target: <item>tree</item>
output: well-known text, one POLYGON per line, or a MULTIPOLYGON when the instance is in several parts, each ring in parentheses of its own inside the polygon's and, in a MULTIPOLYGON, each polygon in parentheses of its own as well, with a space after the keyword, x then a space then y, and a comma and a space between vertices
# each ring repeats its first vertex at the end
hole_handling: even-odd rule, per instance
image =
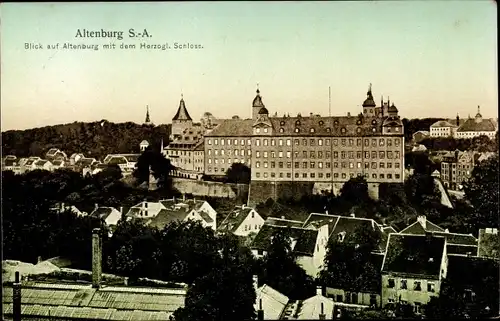
POLYGON ((473 169, 471 177, 464 185, 466 199, 471 203, 473 208, 472 215, 469 220, 469 224, 475 228, 476 230, 480 228, 494 227, 498 227, 498 208, 499 189, 498 172, 499 161, 498 154, 482 162, 473 169))
POLYGON ((291 247, 289 235, 286 231, 279 231, 274 234, 266 255, 261 262, 261 269, 259 273, 259 279, 261 284, 266 284, 287 296, 291 299, 305 299, 314 295, 315 288, 314 281, 296 262, 291 247))
POLYGON ((466 305, 463 296, 459 292, 455 291, 449 281, 445 279, 442 284, 440 293, 439 297, 432 297, 431 299, 424 308, 425 315, 429 319, 464 319, 466 315, 466 305))
POLYGON ((231 183, 242 184, 248 184, 250 183, 251 175, 251 170, 249 167, 244 164, 240 163, 233 163, 226 173, 227 182, 231 183))
POLYGON ((253 287, 251 264, 252 257, 248 249, 240 247, 237 239, 233 235, 223 236, 219 239, 220 250, 217 259, 217 266, 205 275, 198 277, 189 289, 186 298, 185 307, 175 310, 174 315, 176 320, 219 320, 223 321, 242 320, 252 320, 255 316, 254 304, 256 301, 256 294, 253 287))
POLYGON ((343 185, 340 192, 342 198, 346 201, 352 204, 356 204, 363 203, 370 199, 368 192, 368 187, 365 177, 359 177, 352 178, 343 185))
POLYGON ((141 155, 138 159, 135 170, 132 175, 137 179, 137 183, 141 184, 148 181, 150 176, 150 169, 151 169, 155 178, 159 180, 157 185, 167 190, 171 190, 170 173, 173 168, 169 160, 165 158, 165 156, 159 152, 155 151, 149 146, 141 155))

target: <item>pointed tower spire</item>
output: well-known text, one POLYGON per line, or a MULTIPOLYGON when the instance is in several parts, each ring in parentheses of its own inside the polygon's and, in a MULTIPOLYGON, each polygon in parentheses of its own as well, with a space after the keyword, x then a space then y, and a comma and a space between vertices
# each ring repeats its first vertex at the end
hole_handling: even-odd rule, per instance
POLYGON ((146 117, 145 120, 145 124, 149 124, 151 123, 150 118, 149 111, 149 107, 147 104, 146 108, 147 107, 146 117))
POLYGON ((192 119, 189 114, 186 108, 185 103, 183 98, 183 94, 181 92, 181 99, 180 101, 178 110, 176 114, 172 120, 174 121, 178 120, 185 121, 192 121, 192 119))

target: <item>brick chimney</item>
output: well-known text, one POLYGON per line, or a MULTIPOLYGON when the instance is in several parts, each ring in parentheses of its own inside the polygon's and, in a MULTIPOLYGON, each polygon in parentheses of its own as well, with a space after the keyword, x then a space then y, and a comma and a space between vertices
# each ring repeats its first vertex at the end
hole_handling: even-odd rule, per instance
POLYGON ((424 215, 419 216, 417 217, 417 221, 421 224, 424 229, 426 229, 426 216, 424 215))
POLYGON ((319 320, 325 320, 326 318, 326 316, 324 312, 324 304, 325 303, 321 302, 321 308, 320 312, 321 311, 319 315, 319 320))
POLYGON ((13 284, 13 320, 16 321, 21 321, 21 287, 20 276, 18 271, 16 271, 15 274, 15 281, 13 284))
POLYGON ((101 284, 102 272, 102 244, 100 234, 100 228, 94 228, 92 235, 92 288, 99 288, 101 284))
POLYGON ((259 299, 259 308, 257 312, 257 320, 264 320, 264 312, 262 306, 262 299, 259 299))

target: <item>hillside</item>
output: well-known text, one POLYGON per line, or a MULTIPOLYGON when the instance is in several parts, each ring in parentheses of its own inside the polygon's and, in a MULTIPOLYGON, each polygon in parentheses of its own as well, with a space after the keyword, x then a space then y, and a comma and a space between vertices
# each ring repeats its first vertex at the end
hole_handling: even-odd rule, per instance
POLYGON ((68 156, 76 152, 82 153, 88 157, 102 158, 109 153, 139 153, 139 145, 142 140, 147 140, 154 149, 159 149, 162 138, 166 147, 171 130, 171 125, 147 126, 130 122, 122 123, 113 123, 103 120, 98 122, 87 123, 79 122, 22 130, 13 130, 2 132, 2 155, 16 155, 17 157, 38 156, 42 157, 51 148, 58 148, 64 151, 68 156))

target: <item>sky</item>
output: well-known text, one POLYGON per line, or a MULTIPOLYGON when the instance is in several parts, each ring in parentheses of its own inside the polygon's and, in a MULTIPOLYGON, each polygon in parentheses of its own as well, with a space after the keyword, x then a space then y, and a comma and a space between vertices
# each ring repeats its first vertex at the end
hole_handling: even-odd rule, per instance
POLYGON ((271 114, 307 115, 311 112, 325 116, 329 115, 329 86, 331 90, 331 115, 358 114, 370 83, 377 106, 385 96, 398 107, 401 118, 475 116, 479 104, 484 117, 498 117, 497 38, 497 10, 495 1, 472 1, 246 2, 94 3, 3 3, 0 8, 1 26, 1 131, 38 127, 81 121, 144 122, 147 104, 153 123, 158 124, 170 123, 183 95, 188 111, 196 122, 207 110, 218 118, 251 117, 251 105, 258 84, 264 103, 271 114), (92 31, 123 31, 123 38, 75 38, 78 29, 92 31), (99 50, 63 49, 65 43, 72 44, 99 45, 99 50), (140 49, 141 42, 150 45, 170 44, 170 50, 140 49), (201 45, 200 49, 173 49, 175 42, 201 45), (136 31, 147 30, 147 37, 128 38, 128 30, 132 28, 136 31), (26 43, 41 44, 44 49, 26 49, 26 43), (120 49, 120 44, 136 44, 136 49, 120 49), (117 49, 102 49, 104 44, 115 44, 117 49), (59 49, 46 48, 59 43, 59 49))

